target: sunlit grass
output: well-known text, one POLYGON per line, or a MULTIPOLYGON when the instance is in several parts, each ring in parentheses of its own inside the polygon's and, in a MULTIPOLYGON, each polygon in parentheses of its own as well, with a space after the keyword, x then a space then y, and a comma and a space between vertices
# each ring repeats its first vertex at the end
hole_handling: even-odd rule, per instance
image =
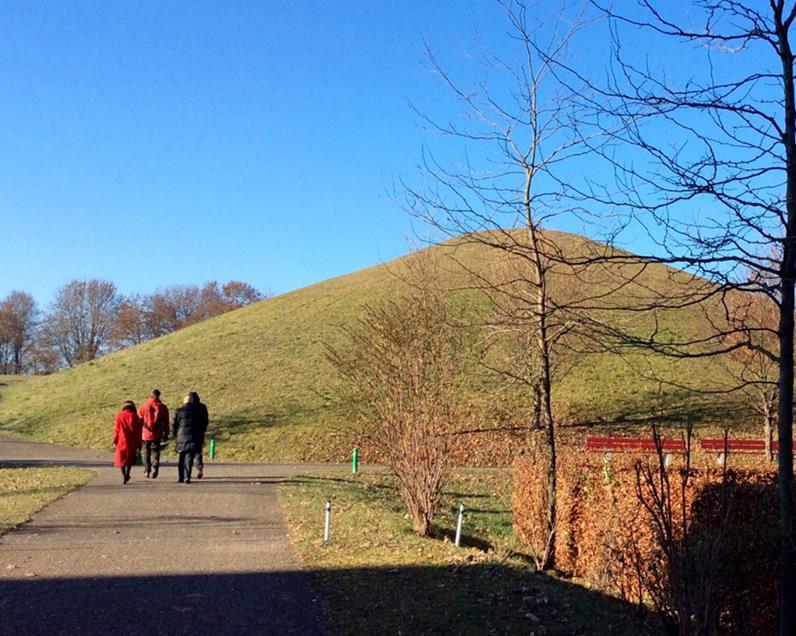
MULTIPOLYGON (((143 401, 154 386, 161 389, 165 401, 173 410, 188 391, 197 390, 211 411, 211 432, 217 435, 219 459, 286 461, 317 460, 344 461, 361 435, 351 406, 344 402, 335 372, 325 357, 324 344, 342 345, 338 326, 354 321, 365 303, 375 303, 394 294, 400 282, 394 273, 402 267, 398 260, 270 299, 52 376, 18 379, 0 379, 0 428, 48 441, 109 450, 114 416, 124 400, 143 401)), ((579 357, 573 371, 554 385, 554 407, 559 421, 581 423, 619 431, 632 430, 661 409, 691 416, 696 423, 715 426, 736 425, 743 417, 735 408, 732 419, 726 420, 726 397, 712 398, 703 404, 678 389, 644 378, 624 359, 606 353, 579 357)), ((529 410, 528 393, 473 363, 469 398, 489 410, 495 405, 521 416, 529 410)), ((706 382, 716 373, 706 361, 687 364, 654 357, 635 358, 656 375, 697 383, 706 382)), ((698 309, 660 315, 661 328, 692 334, 701 316, 698 309)), ((456 248, 455 259, 476 270, 490 267, 492 254, 482 246, 470 244, 456 248)), ((462 308, 482 316, 486 304, 477 291, 458 292, 462 308)), ((463 272, 451 259, 443 266, 452 288, 462 284, 463 272)), ((652 287, 668 284, 664 269, 651 267, 643 280, 652 287)), ((577 244, 581 239, 562 234, 561 241, 577 244)))
POLYGON ((30 519, 32 515, 56 499, 91 480, 94 475, 91 471, 81 469, 57 467, 27 468, 0 468, 0 534, 30 519))
POLYGON ((334 634, 408 633, 495 634, 644 634, 644 626, 635 623, 634 611, 626 606, 550 574, 535 572, 511 531, 510 474, 500 470, 457 471, 446 492, 436 523, 438 538, 421 538, 412 533, 392 478, 385 474, 349 476, 331 475, 296 478, 280 486, 280 497, 287 515, 291 538, 314 579, 334 634), (463 547, 456 548, 452 541, 459 502, 466 507, 463 547), (332 501, 332 539, 325 546, 322 541, 325 501, 332 501))

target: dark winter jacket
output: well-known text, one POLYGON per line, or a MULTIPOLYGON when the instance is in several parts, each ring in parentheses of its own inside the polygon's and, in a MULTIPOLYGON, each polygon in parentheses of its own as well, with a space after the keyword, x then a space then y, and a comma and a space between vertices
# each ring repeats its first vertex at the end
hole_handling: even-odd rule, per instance
POLYGON ((209 421, 209 417, 208 410, 205 404, 198 401, 194 403, 195 408, 200 412, 203 419, 204 425, 202 429, 201 434, 200 445, 203 446, 204 442, 205 434, 207 430, 209 421))
POLYGON ((189 403, 183 405, 175 411, 172 426, 172 433, 175 439, 177 452, 188 451, 201 451, 208 424, 208 413, 206 407, 202 404, 195 404, 189 403))

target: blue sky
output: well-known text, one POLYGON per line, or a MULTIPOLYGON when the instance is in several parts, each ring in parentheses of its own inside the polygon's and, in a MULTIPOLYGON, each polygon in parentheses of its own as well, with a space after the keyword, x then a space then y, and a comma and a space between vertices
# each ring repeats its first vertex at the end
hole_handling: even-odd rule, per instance
POLYGON ((26 289, 45 304, 58 286, 75 277, 104 277, 117 283, 123 292, 149 291, 159 286, 238 278, 278 293, 389 259, 405 251, 409 220, 385 194, 397 177, 411 171, 424 137, 406 102, 439 89, 423 62, 424 38, 442 48, 453 47, 495 8, 487 1, 463 9, 458 3, 321 1, 213 2, 5 2, 0 23, 0 149, 0 217, 5 238, 0 256, 0 297, 12 289, 26 289))
MULTIPOLYGON (((464 2, 317 0, 265 0, 258 2, 35 1, 5 1, 0 20, 0 223, 4 235, 0 252, 0 298, 13 289, 27 290, 45 305, 57 287, 74 278, 100 277, 114 281, 123 293, 146 292, 170 284, 240 279, 277 294, 404 254, 412 229, 409 219, 386 194, 400 176, 410 178, 424 142, 434 146, 407 101, 433 113, 457 113, 451 98, 428 68, 423 49, 427 40, 452 70, 467 72, 475 28, 486 41, 505 41, 502 15, 492 0, 464 2)), ((593 55, 587 41, 580 57, 593 55)))

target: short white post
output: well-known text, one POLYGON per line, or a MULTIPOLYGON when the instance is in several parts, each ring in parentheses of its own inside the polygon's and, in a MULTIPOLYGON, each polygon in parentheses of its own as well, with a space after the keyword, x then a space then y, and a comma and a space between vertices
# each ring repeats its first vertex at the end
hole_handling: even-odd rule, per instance
POLYGON ((325 518, 324 531, 323 542, 328 543, 330 537, 331 515, 331 502, 327 500, 325 507, 325 518))
POLYGON ((463 521, 463 517, 464 509, 463 503, 460 503, 457 521, 456 527, 455 538, 454 542, 456 547, 460 547, 461 533, 463 521))

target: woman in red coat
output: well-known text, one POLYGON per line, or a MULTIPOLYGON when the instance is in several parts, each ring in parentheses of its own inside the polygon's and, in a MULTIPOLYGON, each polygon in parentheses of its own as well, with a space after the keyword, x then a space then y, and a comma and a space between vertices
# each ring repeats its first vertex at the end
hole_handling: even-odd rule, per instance
POLYGON ((124 485, 130 480, 130 470, 135 461, 136 451, 141 447, 142 433, 142 422, 136 411, 135 403, 128 401, 123 404, 122 410, 116 415, 113 444, 116 446, 114 465, 121 468, 124 485))

